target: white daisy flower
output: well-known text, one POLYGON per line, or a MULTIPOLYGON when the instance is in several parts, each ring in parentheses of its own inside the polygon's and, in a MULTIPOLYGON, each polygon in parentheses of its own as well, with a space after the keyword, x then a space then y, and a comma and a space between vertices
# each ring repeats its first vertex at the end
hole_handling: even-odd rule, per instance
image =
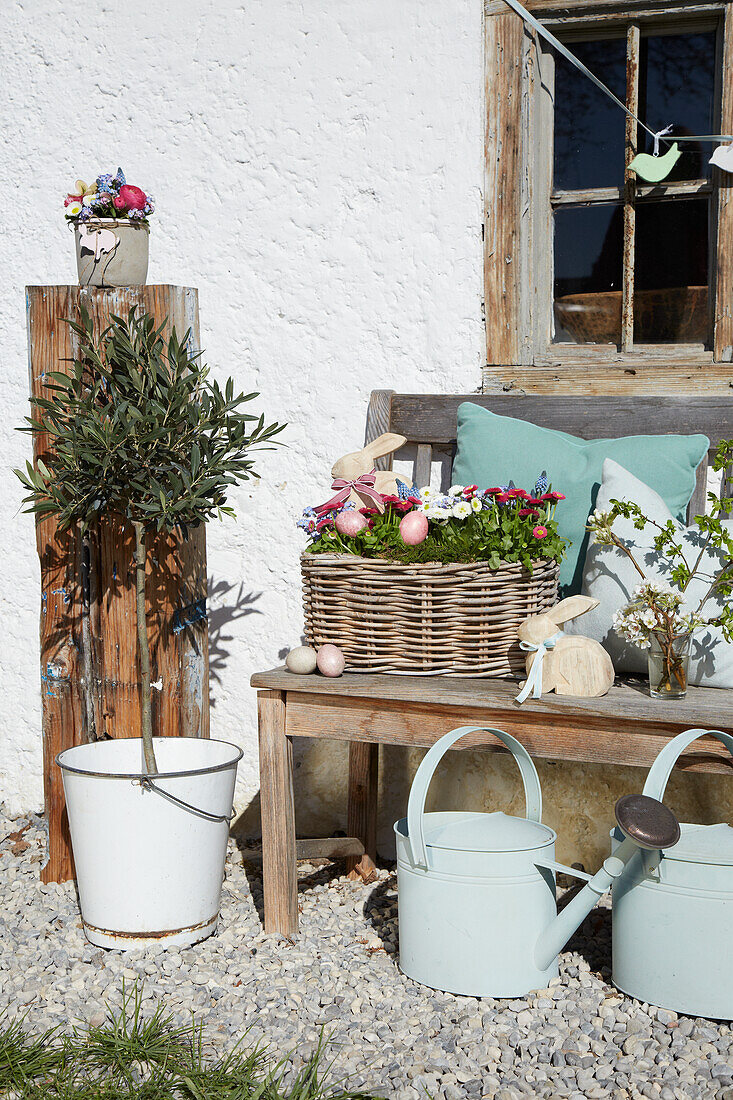
POLYGON ((82 208, 82 203, 77 201, 71 203, 66 207, 65 212, 67 216, 74 217, 78 216, 81 212, 82 208))
POLYGON ((423 501, 430 500, 434 498, 435 494, 434 490, 429 486, 425 486, 419 489, 420 496, 423 501))
POLYGON ((472 514, 472 507, 467 501, 461 501, 452 508, 452 514, 455 518, 464 519, 472 514))
POLYGON ((460 485, 452 485, 448 490, 448 495, 452 497, 460 497, 463 492, 465 487, 460 485))
POLYGON ((473 512, 477 513, 482 511, 482 505, 481 500, 477 497, 473 497, 470 503, 471 508, 473 512))

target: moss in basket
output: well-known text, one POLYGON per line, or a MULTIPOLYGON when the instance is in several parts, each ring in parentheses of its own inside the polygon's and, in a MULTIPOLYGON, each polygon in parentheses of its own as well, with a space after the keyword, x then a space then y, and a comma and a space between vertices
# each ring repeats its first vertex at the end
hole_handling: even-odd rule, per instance
POLYGON ((370 527, 352 536, 341 535, 333 526, 334 512, 319 521, 307 551, 314 554, 340 553, 387 560, 403 564, 432 563, 470 563, 485 561, 494 570, 503 562, 519 563, 532 572, 532 562, 541 559, 561 561, 568 542, 558 534, 555 511, 563 494, 549 492, 536 499, 522 490, 488 490, 479 494, 474 488, 453 487, 450 494, 439 498, 443 505, 411 498, 406 501, 386 497, 385 512, 380 514, 370 507, 362 510, 370 519, 370 527), (423 509, 429 520, 428 536, 417 546, 407 546, 400 535, 399 524, 404 515, 412 509, 423 509))

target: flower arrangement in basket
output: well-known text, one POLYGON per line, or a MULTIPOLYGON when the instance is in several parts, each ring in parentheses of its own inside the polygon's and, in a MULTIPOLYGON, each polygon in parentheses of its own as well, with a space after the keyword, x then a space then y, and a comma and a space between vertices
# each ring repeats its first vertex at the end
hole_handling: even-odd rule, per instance
POLYGON ((396 482, 397 494, 375 492, 375 470, 353 482, 333 482, 338 494, 321 506, 306 509, 298 523, 310 539, 302 560, 306 632, 310 646, 334 643, 345 653, 347 669, 354 671, 398 671, 471 676, 499 676, 521 671, 524 662, 517 640, 517 626, 526 616, 549 608, 555 602, 559 567, 567 542, 558 534, 555 511, 564 494, 552 491, 543 472, 532 492, 511 485, 486 488, 454 485, 445 493, 396 482))
POLYGON ((115 174, 99 174, 91 185, 80 179, 76 180, 73 191, 67 194, 64 203, 66 222, 74 229, 79 283, 83 286, 109 287, 144 284, 147 276, 149 231, 148 217, 155 209, 153 198, 139 187, 127 183, 123 170, 119 166, 115 174))

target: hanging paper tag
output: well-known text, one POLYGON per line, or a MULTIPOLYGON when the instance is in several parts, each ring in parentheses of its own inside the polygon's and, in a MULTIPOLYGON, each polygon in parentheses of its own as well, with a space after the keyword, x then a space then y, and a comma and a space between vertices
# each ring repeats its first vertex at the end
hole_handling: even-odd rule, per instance
POLYGON ((667 177, 681 155, 676 141, 665 154, 661 157, 643 153, 637 154, 627 167, 636 172, 637 176, 650 183, 659 183, 667 177))
POLYGON ((714 151, 710 159, 709 163, 728 173, 733 173, 733 144, 718 146, 714 151))

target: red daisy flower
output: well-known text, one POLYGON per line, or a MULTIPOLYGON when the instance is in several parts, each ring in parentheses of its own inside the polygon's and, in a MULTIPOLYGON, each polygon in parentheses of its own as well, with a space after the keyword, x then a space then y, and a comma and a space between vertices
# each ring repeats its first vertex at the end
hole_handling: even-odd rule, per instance
POLYGON ((534 528, 532 533, 534 537, 538 539, 542 539, 546 537, 548 533, 547 528, 541 525, 539 525, 534 528))

